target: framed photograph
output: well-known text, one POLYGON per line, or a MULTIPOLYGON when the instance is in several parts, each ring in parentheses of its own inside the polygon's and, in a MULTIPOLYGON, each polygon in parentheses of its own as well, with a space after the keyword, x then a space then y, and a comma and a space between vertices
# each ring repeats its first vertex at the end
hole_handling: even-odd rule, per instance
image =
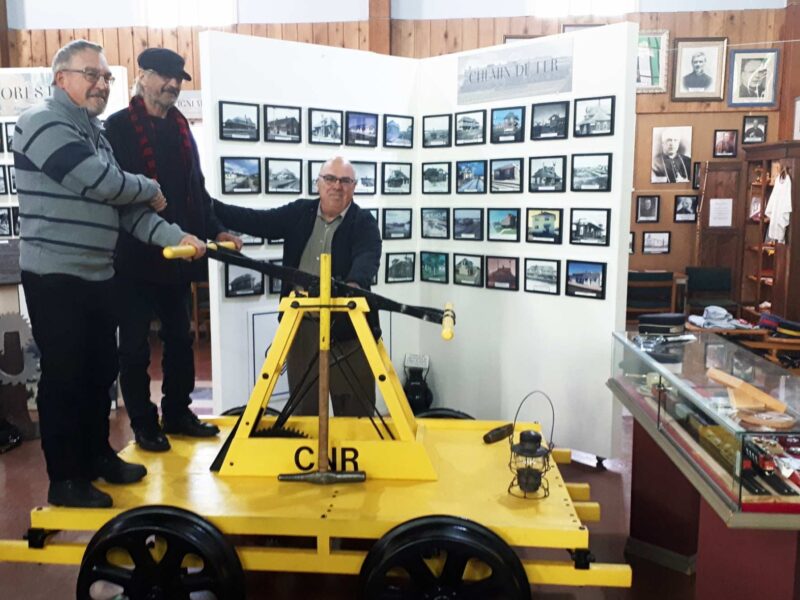
POLYGON ((524 141, 525 123, 525 106, 516 107, 496 108, 491 110, 491 143, 497 144, 504 143, 514 143, 524 141))
POLYGON ((674 76, 672 90, 672 101, 722 100, 724 92, 724 82, 727 38, 721 37, 710 37, 708 38, 679 38, 675 40, 673 67, 674 76))
POLYGON ((483 208, 453 208, 453 240, 483 241, 483 208))
POLYGON ((12 149, 6 145, 6 142, 3 135, 2 136, 2 131, 0 131, 0 152, 7 152, 11 153, 12 149))
POLYGON ((714 134, 713 157, 716 158, 729 158, 736 157, 737 151, 738 130, 715 130, 714 134))
POLYGON ((581 245, 609 246, 610 213, 610 209, 592 209, 572 208, 571 213, 570 244, 581 245))
POLYGON ((614 118, 615 96, 605 96, 601 97, 574 99, 574 122, 573 137, 588 137, 614 135, 614 118))
POLYGON ((345 144, 348 145, 373 147, 377 147, 378 131, 378 114, 351 111, 347 111, 346 116, 346 129, 345 144))
POLYGON ((283 239, 278 239, 268 238, 267 241, 267 245, 282 245, 283 243, 283 239))
POLYGON ((451 146, 452 114, 445 114, 443 115, 435 115, 423 116, 423 147, 447 147, 451 146))
POLYGON ((518 271, 519 259, 515 257, 486 256, 486 288, 510 291, 517 291, 519 288, 519 276, 518 271))
POLYGON ((257 194, 261 192, 261 171, 259 158, 245 157, 221 157, 222 185, 222 194, 257 194))
POLYGON ((742 145, 766 143, 768 116, 744 116, 742 130, 742 145))
POLYGON ((385 114, 383 120, 383 147, 406 148, 413 148, 414 116, 406 116, 385 114))
POLYGON ((309 108, 308 139, 310 143, 315 144, 342 145, 342 111, 323 109, 309 108))
POLYGON ((298 143, 302 141, 302 109, 299 107, 271 105, 264 105, 265 137, 265 141, 270 142, 298 143))
POLYGON ((483 160, 475 161, 456 161, 456 168, 457 173, 456 194, 481 194, 486 193, 486 170, 487 162, 483 160))
POLYGON ((516 208, 487 208, 487 241, 518 242, 520 238, 520 209, 516 208))
POLYGON ((654 127, 652 131, 652 150, 651 183, 688 183, 692 174, 690 170, 692 165, 692 126, 674 126, 672 127, 654 127))
POLYGON ((11 209, 12 215, 13 235, 19 238, 20 234, 20 214, 18 206, 12 206, 11 209))
POLYGON ((728 102, 728 106, 758 106, 762 107, 773 106, 777 105, 777 86, 780 49, 733 49, 731 53, 730 80, 730 88, 728 102))
POLYGON ((629 232, 629 245, 628 254, 630 255, 634 254, 635 246, 635 232, 629 232))
POLYGON ((651 254, 668 254, 670 251, 670 232, 655 232, 645 231, 643 235, 642 251, 644 255, 651 254))
MULTIPOLYGON (((269 281, 269 294, 281 294, 281 280, 276 277, 268 277, 269 281)), ((283 266, 283 260, 279 259, 270 260, 269 262, 274 265, 283 266)))
POLYGON ((225 297, 258 296, 264 294, 264 277, 262 273, 236 265, 225 263, 225 297))
POLYGON ((267 180, 266 193, 279 193, 300 194, 302 191, 302 160, 298 159, 289 159, 265 158, 265 168, 267 176, 267 180))
POLYGON ((678 223, 682 222, 693 223, 697 221, 697 210, 699 197, 696 195, 675 195, 674 218, 674 222, 678 223))
POLYGON ((412 217, 412 209, 393 209, 387 208, 383 210, 383 229, 382 236, 384 240, 411 239, 412 217))
POLYGON ((524 290, 527 292, 554 295, 559 295, 560 291, 560 262, 556 260, 525 258, 525 275, 524 290))
POLYGON ((692 190, 699 190, 701 185, 701 162, 697 161, 693 163, 692 176, 692 190))
POLYGON ((595 154, 572 154, 571 191, 604 192, 610 191, 611 185, 612 154, 608 153, 599 153, 595 154))
POLYGON ((319 195, 318 182, 319 174, 323 165, 324 165, 326 161, 320 160, 310 160, 307 162, 308 182, 309 195, 319 195))
POLYGON ((486 140, 486 129, 485 125, 486 115, 486 110, 479 110, 475 111, 456 113, 455 118, 456 123, 455 134, 455 146, 463 145, 484 144, 486 140))
MULTIPOLYGON (((221 140, 228 140, 257 142, 260 138, 260 106, 255 104, 219 101, 219 136, 221 140)), ((6 138, 8 135, 8 122, 6 128, 6 138)))
MULTIPOLYGON (((9 194, 13 195, 17 194, 16 180, 15 175, 15 165, 8 165, 8 178, 9 194)), ((260 182, 260 174, 259 176, 259 184, 260 182)))
POLYGON ((448 208, 421 208, 422 238, 433 239, 449 239, 450 235, 450 212, 448 208))
POLYGON ((433 163, 422 163, 422 194, 450 194, 451 190, 451 162, 435 162, 433 163))
POLYGON ((377 165, 375 162, 355 161, 351 162, 355 172, 356 184, 354 190, 354 195, 372 195, 376 194, 377 165))
POLYGON ((640 196, 637 196, 636 213, 636 223, 649 222, 658 222, 660 213, 660 196, 656 195, 644 195, 640 196))
POLYGON ((664 30, 656 31, 640 31, 638 44, 636 88, 637 93, 662 93, 667 91, 668 71, 668 62, 667 57, 669 46, 669 31, 664 30))
POLYGON ((606 263, 566 260, 566 282, 565 295, 570 296, 598 299, 604 299, 606 288, 606 263))
POLYGON ((453 253, 453 284, 475 287, 483 287, 483 257, 479 255, 461 254, 453 253))
POLYGON ((532 157, 529 160, 529 191, 534 193, 539 192, 565 192, 565 184, 566 156, 560 156, 532 157))
POLYGON ((491 159, 490 164, 491 179, 490 186, 491 193, 522 193, 523 169, 523 158, 514 158, 512 159, 491 159))
POLYGON ((371 214, 371 216, 375 219, 376 223, 376 226, 379 222, 379 209, 375 208, 370 208, 368 209, 363 209, 365 210, 371 214))
POLYGON ((531 140, 540 140, 563 139, 568 138, 569 105, 568 101, 546 103, 532 105, 531 122, 531 140))
POLYGON ((404 195, 411 194, 412 163, 404 163, 384 162, 382 165, 382 195, 395 194, 404 195))
POLYGON ((528 208, 526 216, 526 241, 533 243, 562 244, 562 233, 563 211, 561 208, 554 209, 544 208, 528 208))
POLYGON ((386 258, 385 283, 390 283, 413 282, 415 274, 415 252, 405 252, 403 253, 387 253, 386 258))
POLYGON ((8 184, 6 171, 6 167, 0 164, 0 194, 9 194, 9 188, 8 184))
POLYGON ((423 281, 445 284, 449 283, 449 253, 420 251, 420 280, 423 281))
POLYGON ((12 237, 12 231, 13 233, 12 224, 11 207, 0 207, 0 238, 8 238, 12 237))

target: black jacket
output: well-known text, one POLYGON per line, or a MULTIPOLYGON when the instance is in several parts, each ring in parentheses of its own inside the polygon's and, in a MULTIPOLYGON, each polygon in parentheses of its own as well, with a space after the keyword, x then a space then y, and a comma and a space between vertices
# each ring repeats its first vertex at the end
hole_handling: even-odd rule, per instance
MULTIPOLYGON (((205 259, 197 261, 167 260, 163 258, 160 247, 144 244, 125 232, 120 233, 115 260, 115 269, 118 274, 135 279, 155 283, 182 283, 207 280, 207 263, 205 259)), ((214 215, 212 199, 205 189, 205 180, 200 165, 196 144, 190 132, 192 147, 192 158, 185 197, 167 197, 167 208, 158 214, 168 222, 178 224, 185 232, 194 234, 201 239, 214 239, 224 229, 214 215)), ((118 162, 124 171, 140 174, 145 173, 145 163, 139 148, 139 139, 129 118, 129 109, 125 108, 111 115, 105 122, 105 135, 111 144, 118 162)), ((155 149, 158 176, 163 189, 170 186, 165 185, 167 178, 181 178, 181 184, 186 177, 184 170, 169 170, 163 168, 163 156, 156 145, 155 149)))

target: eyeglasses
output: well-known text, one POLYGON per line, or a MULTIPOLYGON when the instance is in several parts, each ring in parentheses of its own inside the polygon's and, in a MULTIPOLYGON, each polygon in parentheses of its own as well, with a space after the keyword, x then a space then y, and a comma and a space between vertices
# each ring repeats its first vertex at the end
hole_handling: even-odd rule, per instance
POLYGON ((326 183, 330 185, 334 185, 338 182, 345 186, 351 185, 356 183, 355 179, 348 177, 337 177, 332 175, 327 174, 318 176, 326 183))
POLYGON ((115 77, 109 72, 104 73, 90 68, 86 68, 82 69, 61 69, 62 72, 69 72, 78 73, 82 75, 86 81, 96 85, 101 78, 109 85, 115 81, 115 77))

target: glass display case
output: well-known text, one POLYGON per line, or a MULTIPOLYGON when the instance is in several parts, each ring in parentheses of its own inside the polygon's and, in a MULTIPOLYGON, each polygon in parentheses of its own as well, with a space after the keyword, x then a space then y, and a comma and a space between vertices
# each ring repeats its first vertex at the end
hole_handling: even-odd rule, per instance
POLYGON ((651 434, 672 447, 694 473, 684 473, 692 479, 700 479, 732 513, 761 513, 769 520, 768 514, 800 515, 800 378, 717 335, 706 333, 690 335, 683 341, 670 341, 660 337, 629 332, 614 333, 614 364, 608 385, 639 422, 651 422, 651 434))

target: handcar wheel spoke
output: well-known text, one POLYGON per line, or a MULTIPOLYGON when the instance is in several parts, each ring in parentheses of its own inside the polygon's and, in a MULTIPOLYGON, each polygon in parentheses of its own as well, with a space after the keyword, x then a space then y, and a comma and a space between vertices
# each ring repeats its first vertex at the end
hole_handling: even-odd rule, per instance
POLYGON ((459 587, 463 579, 465 568, 469 559, 468 548, 450 548, 447 552, 447 557, 439 579, 441 584, 453 587, 459 587))
POLYGON ((108 564, 94 565, 92 571, 93 581, 103 581, 115 584, 126 589, 133 579, 133 572, 123 568, 108 564))
POLYGON ((401 566, 407 570, 410 576, 412 587, 424 589, 436 584, 436 579, 429 567, 420 554, 417 555, 409 557, 402 561, 401 566))

